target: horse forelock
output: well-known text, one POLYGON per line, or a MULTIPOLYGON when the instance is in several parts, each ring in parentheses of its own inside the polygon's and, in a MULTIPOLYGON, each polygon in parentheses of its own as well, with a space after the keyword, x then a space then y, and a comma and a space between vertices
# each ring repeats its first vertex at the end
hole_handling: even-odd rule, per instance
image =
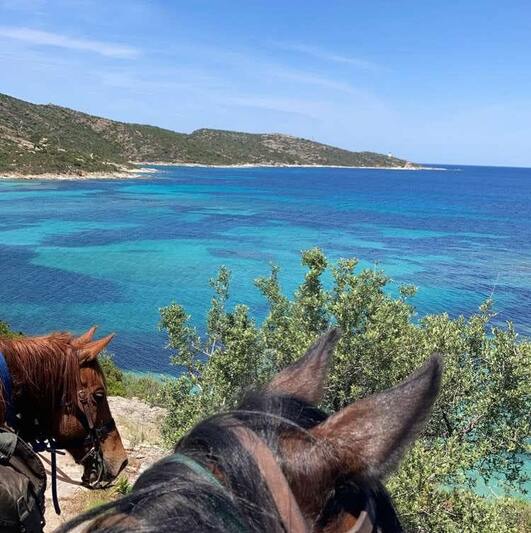
POLYGON ((46 336, 11 338, 0 338, 0 351, 4 354, 11 372, 15 388, 22 386, 31 395, 33 400, 40 401, 39 405, 45 405, 52 411, 56 409, 60 403, 68 410, 73 410, 77 402, 77 392, 80 387, 80 365, 78 355, 78 350, 72 343, 74 338, 70 333, 58 332, 46 336))

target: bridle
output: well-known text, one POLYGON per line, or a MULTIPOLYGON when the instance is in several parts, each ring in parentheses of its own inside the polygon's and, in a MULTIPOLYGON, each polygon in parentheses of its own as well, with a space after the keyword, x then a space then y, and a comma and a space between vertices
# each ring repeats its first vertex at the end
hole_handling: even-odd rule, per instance
MULTIPOLYGON (((15 409, 13 398, 12 383, 10 371, 3 353, 0 350, 0 383, 3 389, 3 397, 6 409, 5 417, 8 427, 16 433, 20 431, 21 422, 26 423, 30 422, 32 438, 28 442, 35 453, 47 451, 51 454, 50 466, 52 498, 55 511, 59 516, 61 512, 57 492, 57 453, 63 454, 62 450, 69 448, 89 449, 78 463, 84 467, 84 472, 82 480, 82 484, 90 488, 104 488, 110 484, 102 481, 105 471, 105 467, 101 445, 107 436, 117 428, 113 417, 107 422, 97 426, 90 408, 89 394, 85 388, 79 389, 77 395, 77 408, 82 415, 81 422, 88 435, 82 439, 70 439, 65 442, 59 443, 44 430, 38 418, 33 418, 29 421, 23 421, 15 409), (95 474, 95 479, 91 480, 92 474, 95 474)), ((68 403, 62 401, 62 407, 68 407, 68 403)))
POLYGON ((91 488, 105 488, 110 483, 102 483, 102 478, 105 471, 101 444, 110 433, 116 429, 116 423, 112 417, 108 422, 98 425, 97 426, 90 408, 90 404, 89 395, 85 389, 78 390, 78 407, 84 417, 82 423, 88 434, 84 439, 74 440, 68 440, 68 447, 75 447, 79 446, 90 448, 79 462, 82 466, 90 465, 89 480, 82 479, 83 484, 91 488), (91 472, 96 474, 96 479, 91 482, 90 477, 91 472))
MULTIPOLYGON (((52 498, 56 514, 61 515, 57 492, 57 454, 67 448, 88 447, 88 451, 79 462, 88 472, 88 479, 82 479, 83 484, 91 488, 104 488, 107 484, 101 482, 105 471, 105 467, 101 448, 101 444, 110 433, 117 428, 113 418, 103 424, 97 425, 91 411, 89 401, 89 396, 86 389, 82 388, 78 390, 77 407, 83 416, 82 421, 83 426, 87 433, 87 437, 80 439, 73 439, 59 444, 52 438, 42 432, 38 419, 33 422, 37 433, 30 443, 35 453, 46 451, 51 454, 50 467, 51 465, 52 498), (91 482, 90 478, 92 473, 96 473, 96 479, 91 482)), ((18 432, 21 421, 15 410, 12 395, 12 385, 11 376, 4 355, 0 351, 0 379, 4 392, 4 401, 6 405, 6 420, 9 426, 13 431, 18 432)))
MULTIPOLYGON (((254 460, 269 490, 281 519, 286 533, 312 533, 308 526, 300 508, 287 480, 272 451, 262 438, 257 435, 254 431, 241 425, 236 425, 231 430, 242 446, 254 460)), ((376 525, 374 506, 369 500, 355 521, 354 526, 343 533, 382 533, 376 525)), ((209 469, 182 453, 177 452, 170 457, 173 461, 182 463, 189 468, 215 484, 224 486, 223 481, 216 476, 215 468, 209 469)))
POLYGON ((309 533, 307 526, 299 506, 287 481, 271 450, 259 436, 253 431, 242 426, 239 426, 232 429, 243 448, 253 457, 274 501, 285 528, 290 533, 309 533))
POLYGON ((64 449, 80 447, 89 449, 78 463, 84 467, 84 473, 82 479, 82 484, 93 489, 107 487, 111 482, 106 483, 102 481, 105 469, 101 444, 110 433, 117 428, 113 418, 101 425, 96 425, 89 404, 89 394, 83 388, 78 391, 77 406, 83 417, 81 423, 88 434, 85 438, 77 439, 70 439, 66 442, 58 443, 52 438, 41 437, 32 443, 34 452, 48 451, 51 455, 51 478, 52 500, 56 514, 61 514, 57 490, 57 453, 62 454, 64 449), (94 472, 97 478, 91 481, 91 476, 94 472), (86 469, 88 473, 88 479, 85 475, 86 469))
MULTIPOLYGON (((288 482, 271 449, 254 431, 241 425, 231 429, 245 450, 253 457, 274 501, 286 531, 290 533, 311 533, 288 482)), ((358 517, 354 526, 344 533, 377 533, 381 530, 375 526, 374 508, 369 501, 358 517)))

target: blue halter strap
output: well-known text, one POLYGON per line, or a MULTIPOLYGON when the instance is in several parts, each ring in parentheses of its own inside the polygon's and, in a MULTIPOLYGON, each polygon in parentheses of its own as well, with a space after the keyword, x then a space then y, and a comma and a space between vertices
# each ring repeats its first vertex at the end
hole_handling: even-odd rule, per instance
POLYGON ((4 400, 6 407, 6 423, 14 429, 16 424, 16 414, 14 408, 12 394, 12 381, 8 366, 4 356, 2 352, 0 352, 0 380, 3 386, 4 396, 4 400))

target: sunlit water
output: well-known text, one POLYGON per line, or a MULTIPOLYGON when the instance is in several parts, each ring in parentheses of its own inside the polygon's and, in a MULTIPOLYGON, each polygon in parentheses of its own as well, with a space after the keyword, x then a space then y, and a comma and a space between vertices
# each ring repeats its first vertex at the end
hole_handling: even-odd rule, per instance
POLYGON ((264 315, 264 303, 253 284, 255 277, 268 274, 270 261, 282 266, 281 282, 289 293, 303 277, 298 251, 320 245, 332 259, 355 256, 363 260, 361 265, 381 267, 397 283, 415 284, 420 289, 413 301, 420 315, 445 311, 453 315, 473 313, 485 299, 493 294, 498 321, 512 320, 520 334, 531 334, 531 169, 465 167, 439 171, 397 171, 350 169, 227 169, 160 167, 159 172, 146 178, 123 181, 0 181, 0 318, 28 334, 59 329, 81 331, 96 322, 103 332, 117 331, 112 347, 119 365, 135 371, 170 372, 163 336, 157 332, 158 308, 174 301, 184 304, 198 326, 202 326, 211 295, 208 282, 222 263, 234 271, 233 300, 250 305, 260 317, 264 315))

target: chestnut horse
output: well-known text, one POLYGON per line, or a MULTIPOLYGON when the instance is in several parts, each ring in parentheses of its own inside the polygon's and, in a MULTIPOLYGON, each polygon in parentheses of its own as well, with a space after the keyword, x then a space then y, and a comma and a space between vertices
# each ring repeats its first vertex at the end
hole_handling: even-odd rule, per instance
POLYGON ((129 495, 81 516, 65 526, 61 531, 70 531, 82 525, 83 531, 114 533, 130 531, 154 532, 236 532, 299 533, 322 532, 392 533, 403 531, 398 517, 383 484, 384 477, 395 468, 408 446, 424 427, 439 390, 441 366, 438 356, 434 356, 419 370, 396 387, 360 400, 329 416, 314 406, 321 400, 331 352, 339 337, 338 330, 331 330, 314 344, 300 361, 280 372, 263 390, 247 395, 237 410, 214 416, 200 423, 177 443, 174 454, 156 464, 141 475, 129 495))
POLYGON ((0 351, 7 365, 11 391, 8 395, 0 379, 0 425, 8 424, 27 442, 35 446, 45 441, 52 443, 54 447, 66 449, 83 468, 82 483, 94 489, 113 481, 127 463, 127 457, 107 402, 105 381, 97 357, 112 339, 113 334, 96 341, 92 340, 96 328, 94 327, 78 338, 66 333, 53 333, 46 336, 34 337, 0 338, 0 351))

